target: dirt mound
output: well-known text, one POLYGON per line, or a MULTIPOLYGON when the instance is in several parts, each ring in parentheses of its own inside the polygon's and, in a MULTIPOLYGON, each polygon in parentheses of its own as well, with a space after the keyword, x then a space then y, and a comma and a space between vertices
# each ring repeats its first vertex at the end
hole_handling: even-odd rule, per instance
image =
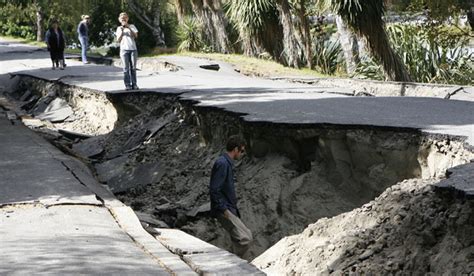
POLYGON ((336 275, 354 272, 363 274, 372 273, 379 275, 394 273, 405 273, 419 275, 431 272, 437 274, 458 275, 472 273, 474 269, 474 210, 474 201, 455 198, 452 194, 435 190, 432 185, 434 180, 411 179, 390 187, 374 200, 353 211, 339 215, 330 219, 324 218, 309 226, 300 234, 284 238, 253 261, 256 266, 271 275, 315 275, 335 273, 336 275))

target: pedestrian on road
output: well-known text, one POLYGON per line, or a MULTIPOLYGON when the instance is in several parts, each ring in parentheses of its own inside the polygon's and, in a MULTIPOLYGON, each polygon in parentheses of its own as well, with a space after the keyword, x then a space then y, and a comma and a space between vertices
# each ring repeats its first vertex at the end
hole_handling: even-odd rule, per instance
POLYGON ((241 220, 239 211, 237 207, 237 200, 235 190, 234 175, 233 171, 234 165, 234 161, 241 158, 245 151, 245 141, 239 136, 235 135, 228 138, 226 146, 226 152, 221 155, 215 162, 212 168, 210 182, 211 215, 215 216, 225 230, 231 235, 231 239, 233 243, 235 253, 242 258, 245 258, 250 244, 253 239, 251 231, 245 225, 241 220))
POLYGON ((64 33, 59 26, 59 21, 56 19, 52 19, 50 23, 50 27, 46 33, 45 37, 45 41, 47 45, 47 48, 50 53, 50 55, 52 62, 52 70, 55 70, 55 68, 59 68, 63 70, 65 66, 64 55, 64 51, 66 43, 65 41, 65 37, 64 33))
POLYGON ((85 65, 89 63, 87 59, 87 51, 89 44, 88 31, 88 27, 90 23, 90 16, 88 15, 83 15, 81 16, 82 20, 78 25, 77 29, 78 37, 79 40, 81 45, 81 55, 82 61, 85 65))
POLYGON ((136 44, 135 40, 137 39, 138 35, 138 31, 134 24, 128 24, 129 18, 128 13, 121 12, 118 19, 121 25, 117 27, 116 34, 117 40, 120 44, 120 55, 123 67, 124 77, 124 81, 126 90, 135 90, 139 89, 137 85, 136 72, 137 57, 138 53, 136 44))

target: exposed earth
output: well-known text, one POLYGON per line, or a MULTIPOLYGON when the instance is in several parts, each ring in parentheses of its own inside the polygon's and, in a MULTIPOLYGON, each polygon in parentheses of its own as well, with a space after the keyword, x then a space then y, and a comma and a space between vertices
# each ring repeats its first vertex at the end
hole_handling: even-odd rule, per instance
MULTIPOLYGON (((270 95, 282 93, 260 89, 253 96, 252 91, 225 91, 217 95, 208 87, 195 93, 177 92, 168 87, 166 92, 142 91, 138 93, 111 92, 105 93, 78 84, 79 80, 73 79, 75 85, 21 75, 12 96, 24 109, 23 121, 65 152, 77 156, 94 170, 99 181, 108 185, 120 200, 129 205, 141 216, 152 218, 161 227, 178 228, 220 247, 231 250, 232 246, 228 235, 209 214, 208 186, 210 169, 229 135, 239 133, 248 141, 248 153, 236 166, 237 190, 243 221, 253 231, 255 240, 250 251, 253 263, 268 274, 302 275, 356 273, 390 274, 399 272, 413 274, 468 274, 474 271, 474 206, 470 193, 456 193, 433 186, 450 177, 448 168, 461 168, 452 175, 463 175, 455 181, 470 183, 474 155, 471 144, 473 137, 472 97, 468 92, 465 100, 456 99, 453 88, 437 87, 436 98, 375 97, 383 88, 381 83, 357 87, 349 97, 346 90, 328 99, 304 92, 273 100, 270 95), (400 110, 417 102, 461 111, 447 119, 434 108, 432 116, 409 114, 400 110), (396 118, 359 118, 355 105, 360 109, 379 106, 386 100, 387 106, 373 111, 400 115, 396 118), (335 120, 341 124, 297 122, 298 118, 310 121, 312 114, 302 113, 315 107, 322 109, 316 120, 335 120), (66 112, 65 118, 56 120, 46 116, 60 116, 56 109, 66 112), (274 116, 267 120, 262 119, 272 113, 271 107, 276 108, 274 116), (330 112, 331 108, 338 108, 344 112, 330 112), (302 109, 294 109, 291 104, 299 104, 302 109), (300 97, 298 101, 290 99, 295 95, 300 97), (259 111, 251 114, 251 108, 259 111)), ((426 91, 432 89, 416 87, 411 91, 426 91)))

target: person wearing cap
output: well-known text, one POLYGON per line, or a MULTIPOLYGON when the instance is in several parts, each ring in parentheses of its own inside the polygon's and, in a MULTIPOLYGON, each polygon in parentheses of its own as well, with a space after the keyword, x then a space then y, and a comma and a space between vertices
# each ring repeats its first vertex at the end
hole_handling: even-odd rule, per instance
POLYGON ((50 27, 46 33, 45 37, 45 41, 52 61, 52 69, 59 68, 63 70, 65 66, 64 57, 64 51, 66 43, 65 41, 65 37, 64 33, 59 26, 59 21, 56 19, 52 19, 50 23, 50 27))
POLYGON ((77 29, 78 37, 79 40, 81 45, 81 54, 82 62, 85 64, 89 63, 87 60, 87 49, 89 45, 88 36, 88 26, 90 23, 90 16, 88 15, 82 15, 81 17, 82 19, 78 25, 77 29))
POLYGON ((117 27, 116 34, 117 40, 120 44, 120 55, 123 67, 124 77, 124 81, 126 90, 135 90, 139 89, 137 85, 136 71, 137 59, 138 52, 135 40, 137 39, 138 35, 138 29, 132 24, 128 23, 129 18, 127 13, 121 12, 118 19, 121 25, 117 27))

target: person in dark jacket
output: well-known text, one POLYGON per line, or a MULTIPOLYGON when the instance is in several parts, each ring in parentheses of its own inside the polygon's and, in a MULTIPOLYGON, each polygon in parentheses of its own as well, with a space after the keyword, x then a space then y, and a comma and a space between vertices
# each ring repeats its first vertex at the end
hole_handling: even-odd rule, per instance
POLYGON ((234 174, 233 175, 234 160, 239 160, 245 151, 245 144, 243 139, 239 136, 234 135, 228 138, 226 148, 226 152, 221 155, 215 162, 212 168, 209 188, 211 204, 211 212, 218 220, 224 229, 230 234, 234 247, 234 253, 244 258, 250 244, 253 238, 252 233, 241 220, 239 211, 237 205, 237 199, 235 191, 234 174))
POLYGON ((88 30, 88 26, 90 23, 90 16, 88 15, 82 15, 81 17, 82 21, 79 23, 77 28, 78 38, 80 42, 81 46, 81 55, 82 61, 85 65, 89 63, 87 59, 87 50, 89 45, 88 30))
POLYGON ((66 43, 65 41, 65 37, 64 33, 59 26, 59 21, 56 19, 52 19, 50 25, 50 27, 45 36, 45 40, 52 62, 52 69, 59 68, 63 70, 65 66, 64 57, 64 51, 66 43))

